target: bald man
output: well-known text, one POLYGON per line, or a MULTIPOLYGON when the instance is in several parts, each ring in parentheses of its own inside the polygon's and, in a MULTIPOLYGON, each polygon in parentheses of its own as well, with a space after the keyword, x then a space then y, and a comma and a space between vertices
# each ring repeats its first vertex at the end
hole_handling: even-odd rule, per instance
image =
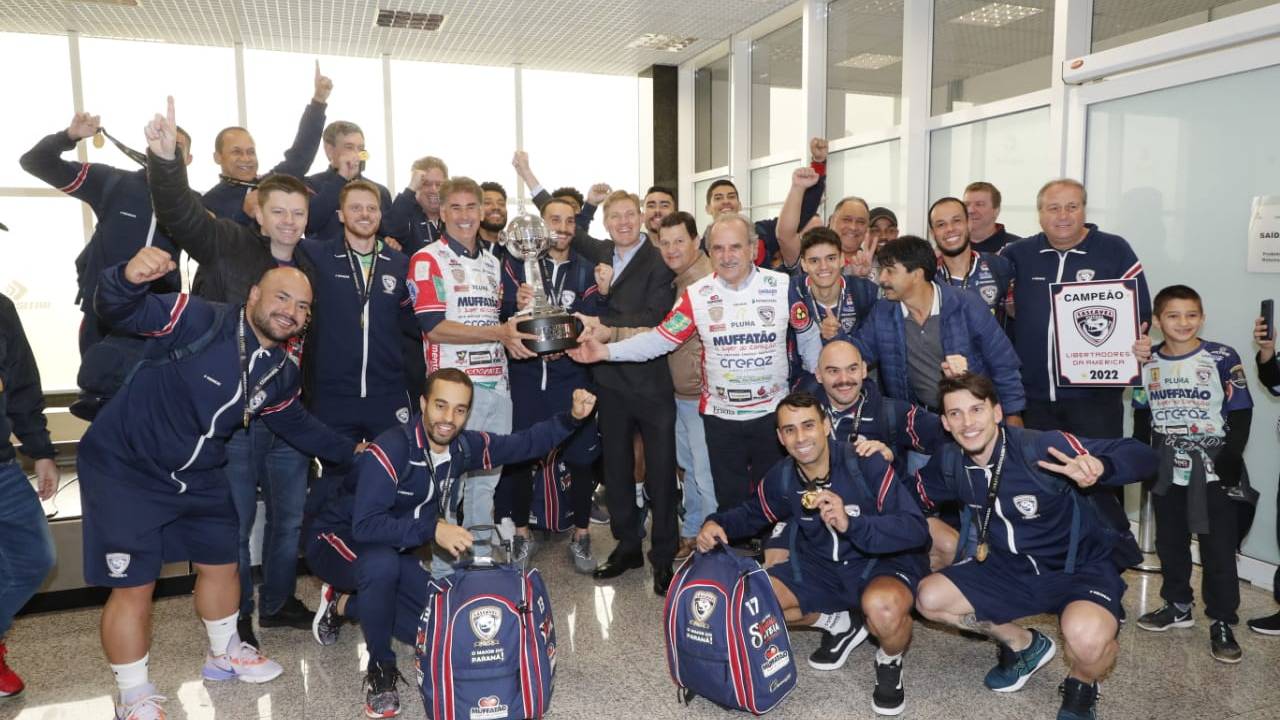
POLYGON ((276 678, 283 669, 238 638, 237 518, 224 472, 226 439, 256 416, 299 449, 337 463, 348 462, 357 447, 312 418, 298 403, 299 370, 284 348, 302 329, 313 296, 306 276, 295 268, 270 269, 250 288, 245 305, 211 303, 185 294, 147 294, 148 284, 174 269, 172 257, 160 248, 144 248, 128 262, 107 268, 99 282, 95 309, 115 328, 148 338, 148 359, 103 408, 81 441, 77 459, 83 506, 85 579, 89 584, 112 588, 100 621, 102 644, 119 688, 116 718, 163 717, 158 691, 148 680, 151 598, 163 562, 190 561, 196 569, 195 606, 210 640, 202 675, 206 680, 260 683, 276 678))

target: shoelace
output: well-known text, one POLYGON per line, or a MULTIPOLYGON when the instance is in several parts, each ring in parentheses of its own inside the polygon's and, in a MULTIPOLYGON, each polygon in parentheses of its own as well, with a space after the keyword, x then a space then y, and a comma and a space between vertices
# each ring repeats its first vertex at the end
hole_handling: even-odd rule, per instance
POLYGON ((143 697, 126 707, 125 719, 127 719, 149 704, 157 713, 162 712, 162 708, 160 707, 159 703, 167 700, 167 697, 155 693, 143 697))

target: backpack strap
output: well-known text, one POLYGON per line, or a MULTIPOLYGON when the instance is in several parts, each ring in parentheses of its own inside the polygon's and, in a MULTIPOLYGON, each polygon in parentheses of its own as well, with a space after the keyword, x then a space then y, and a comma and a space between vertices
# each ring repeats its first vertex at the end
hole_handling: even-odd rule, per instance
POLYGON ((881 400, 881 406, 880 410, 888 440, 887 445, 896 452, 898 448, 897 443, 898 434, 900 429, 898 423, 898 414, 899 404, 893 400, 882 395, 881 400))
POLYGON ((1038 444, 1041 432, 1037 430, 1023 430, 1021 434, 1022 439, 1021 450, 1022 459, 1032 477, 1045 489, 1071 496, 1072 512, 1066 563, 1064 569, 1064 574, 1074 574, 1081 537, 1082 521, 1081 503, 1090 501, 1080 494, 1074 484, 1057 476, 1043 472, 1037 464, 1040 459, 1038 444))
MULTIPOLYGON (((948 454, 944 462, 939 463, 944 483, 954 496, 960 497, 959 488, 959 479, 964 476, 967 480, 967 472, 965 468, 963 452, 958 446, 947 444, 939 452, 948 454)), ((959 533, 953 562, 959 562, 964 559, 965 552, 972 526, 973 516, 971 509, 962 500, 959 514, 960 522, 959 533)))

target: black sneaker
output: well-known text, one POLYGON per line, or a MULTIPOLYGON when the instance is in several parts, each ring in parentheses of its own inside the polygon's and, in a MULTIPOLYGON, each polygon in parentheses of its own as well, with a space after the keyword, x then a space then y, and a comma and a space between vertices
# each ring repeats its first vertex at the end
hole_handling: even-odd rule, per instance
POLYGON ((249 644, 255 648, 260 650, 260 644, 254 632, 252 615, 241 613, 238 618, 237 623, 237 631, 240 641, 249 644))
POLYGON ((306 607, 301 601, 293 596, 289 596, 277 612, 270 614, 259 613, 259 627, 288 627, 306 630, 311 630, 314 612, 306 607))
POLYGON ((900 659, 887 663, 875 662, 876 683, 873 695, 873 710, 877 715, 894 716, 901 714, 905 708, 905 697, 902 680, 902 661, 900 659))
POLYGON ((1190 608, 1183 612, 1171 603, 1166 603, 1162 608, 1145 614, 1138 619, 1137 624, 1142 629, 1155 632, 1163 632, 1173 628, 1189 628, 1196 624, 1190 608))
POLYGON ((814 651, 808 659, 809 665, 815 669, 825 671, 832 671, 841 668, 852 651, 867 638, 868 632, 859 614, 850 613, 850 627, 847 631, 837 634, 823 631, 819 648, 814 651))
POLYGON ((400 701, 397 687, 398 683, 407 684, 407 682, 394 665, 370 662, 364 681, 366 695, 365 716, 371 718, 389 718, 398 716, 400 712, 400 701))
POLYGON ((312 633, 315 640, 322 646, 327 646, 336 643, 343 618, 337 613, 338 594, 331 585, 324 583, 321 588, 320 602, 312 620, 312 633))
POLYGON ((1057 720, 1096 720, 1096 706, 1099 695, 1097 683, 1086 684, 1079 680, 1068 677, 1059 687, 1059 691, 1063 698, 1061 706, 1057 716, 1057 720))
POLYGON ((1261 634, 1275 636, 1280 636, 1280 612, 1271 615, 1249 620, 1246 624, 1253 631, 1261 634))
POLYGON ((1242 661, 1242 652, 1229 625, 1222 621, 1216 621, 1210 627, 1211 653, 1215 660, 1233 665, 1242 661))

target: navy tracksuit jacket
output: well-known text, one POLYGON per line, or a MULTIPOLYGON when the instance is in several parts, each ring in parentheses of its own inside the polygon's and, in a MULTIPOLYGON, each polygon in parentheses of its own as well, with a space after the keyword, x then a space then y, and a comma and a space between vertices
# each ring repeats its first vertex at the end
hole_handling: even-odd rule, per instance
MULTIPOLYGON (((335 168, 331 167, 324 171, 308 176, 304 180, 312 194, 310 201, 306 236, 322 240, 340 240, 344 235, 344 228, 337 215, 339 208, 339 193, 349 181, 337 172, 335 168)), ((391 211, 392 202, 390 193, 386 187, 358 174, 357 178, 368 180, 378 187, 383 220, 378 232, 379 237, 389 235, 386 229, 387 218, 391 211)))
POLYGON ((401 244, 403 253, 409 257, 429 244, 441 238, 444 231, 443 223, 440 219, 435 223, 431 222, 417 200, 416 194, 412 190, 406 189, 396 196, 391 205, 389 212, 383 216, 382 226, 388 236, 396 238, 401 244))

